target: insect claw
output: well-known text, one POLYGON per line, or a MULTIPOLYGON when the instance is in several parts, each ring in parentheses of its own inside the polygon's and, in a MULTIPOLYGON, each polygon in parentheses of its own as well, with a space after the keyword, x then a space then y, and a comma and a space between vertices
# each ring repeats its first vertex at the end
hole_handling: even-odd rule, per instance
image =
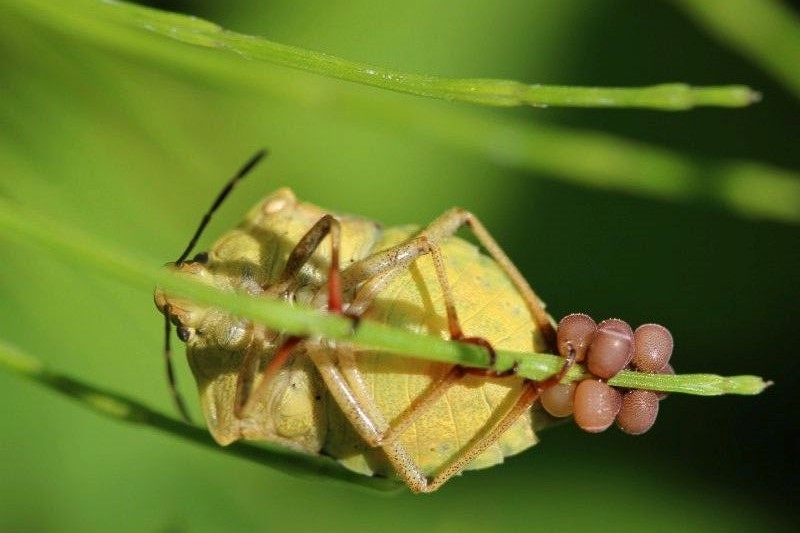
POLYGON ((571 341, 566 341, 567 348, 567 352, 564 363, 559 371, 550 377, 538 383, 542 390, 549 388, 560 383, 575 363, 577 351, 571 341))
POLYGON ((489 341, 481 337, 465 337, 462 335, 452 339, 465 343, 472 344, 483 347, 487 350, 489 358, 489 365, 493 371, 496 364, 497 357, 495 349, 489 341))

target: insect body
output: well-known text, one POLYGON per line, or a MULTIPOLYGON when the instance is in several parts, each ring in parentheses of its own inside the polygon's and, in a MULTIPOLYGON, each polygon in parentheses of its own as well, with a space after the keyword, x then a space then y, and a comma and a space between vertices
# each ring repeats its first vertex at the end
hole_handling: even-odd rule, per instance
MULTIPOLYGON (((275 441, 308 453, 330 455, 352 470, 366 474, 397 475, 416 491, 432 491, 462 470, 488 467, 537 443, 536 431, 555 420, 535 401, 546 387, 556 384, 576 356, 571 339, 558 339, 565 361, 564 370, 547 383, 398 356, 321 339, 293 337, 156 290, 156 304, 187 345, 187 356, 199 389, 203 412, 212 435, 222 446, 239 439, 275 441)), ((188 249, 172 267, 219 289, 307 304, 360 319, 376 320, 420 333, 483 345, 493 354, 494 348, 525 352, 557 352, 555 327, 540 301, 476 218, 462 210, 451 210, 425 228, 405 227, 383 229, 373 221, 345 215, 334 216, 319 207, 298 201, 290 189, 280 189, 255 206, 238 227, 222 236, 209 251, 187 261, 188 249), (452 234, 463 225, 469 225, 492 258, 452 234)), ((590 344, 593 330, 582 333, 581 346, 590 344)), ((233 181, 253 167, 254 158, 233 181)))

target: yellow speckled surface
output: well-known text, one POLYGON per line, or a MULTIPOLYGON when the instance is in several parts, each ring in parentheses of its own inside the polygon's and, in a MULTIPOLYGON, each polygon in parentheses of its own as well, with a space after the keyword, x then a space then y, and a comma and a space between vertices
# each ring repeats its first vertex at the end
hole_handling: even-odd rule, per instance
MULTIPOLYGON (((190 325, 203 333, 192 337, 187 346, 187 354, 199 388, 206 420, 215 438, 224 445, 238 439, 278 441, 312 453, 322 450, 357 472, 392 475, 382 451, 368 449, 324 389, 319 377, 301 347, 275 379, 267 396, 245 421, 232 416, 237 374, 243 351, 240 343, 230 346, 212 340, 229 338, 230 319, 211 310, 200 315, 186 302, 186 316, 202 316, 190 325)), ((238 227, 220 237, 210 249, 207 266, 192 265, 192 273, 211 278, 220 289, 258 291, 277 280, 294 245, 327 210, 299 201, 289 189, 280 189, 257 204, 238 227)), ((464 334, 485 338, 498 348, 517 351, 540 351, 546 348, 520 296, 496 264, 464 240, 452 236, 440 245, 464 334)), ((514 402, 522 380, 513 377, 489 379, 470 375, 456 385, 400 436, 400 440, 426 475, 434 474, 484 429, 492 426, 514 402)), ((407 328, 421 334, 448 336, 442 293, 430 257, 421 257, 392 281, 377 297, 363 317, 407 328)), ((383 416, 392 421, 448 367, 444 365, 359 349, 355 359, 373 399, 383 416)), ((342 226, 342 266, 410 239, 418 230, 411 226, 381 230, 376 223, 356 217, 339 216, 342 226)), ((470 463, 466 469, 489 467, 537 442, 531 413, 521 418, 501 439, 470 463)), ((330 247, 327 237, 301 272, 303 287, 297 293, 308 297, 325 288, 330 247)), ((270 343, 262 354, 262 364, 269 360, 276 346, 270 343)))

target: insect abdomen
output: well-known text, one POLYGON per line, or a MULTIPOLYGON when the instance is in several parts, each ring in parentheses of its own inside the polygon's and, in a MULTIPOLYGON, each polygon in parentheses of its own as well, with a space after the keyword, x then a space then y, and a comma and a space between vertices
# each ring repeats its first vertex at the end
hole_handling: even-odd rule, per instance
MULTIPOLYGON (((497 348, 518 351, 544 350, 544 341, 533 332, 536 328, 522 299, 498 266, 469 243, 452 237, 442 244, 449 279, 465 335, 484 337, 497 348)), ((453 387, 400 436, 400 440, 425 473, 431 475, 462 449, 485 425, 494 423, 515 400, 522 380, 515 377, 489 379, 478 376, 468 376, 453 387)), ((399 275, 373 302, 364 317, 425 334, 449 337, 441 290, 429 256, 424 256, 399 275)), ((367 386, 384 418, 390 423, 434 380, 449 369, 447 365, 378 352, 361 350, 356 353, 357 364, 367 386)), ((390 474, 391 468, 382 459, 382 452, 368 449, 353 431, 341 435, 330 435, 325 449, 350 468, 366 473, 390 474)), ((502 462, 504 457, 524 450, 537 442, 531 414, 524 416, 492 446, 470 463, 467 469, 483 468, 502 462)), ((379 250, 406 240, 412 235, 407 229, 392 228, 386 231, 379 245, 379 250)), ((339 414, 328 415, 338 423, 339 414)))

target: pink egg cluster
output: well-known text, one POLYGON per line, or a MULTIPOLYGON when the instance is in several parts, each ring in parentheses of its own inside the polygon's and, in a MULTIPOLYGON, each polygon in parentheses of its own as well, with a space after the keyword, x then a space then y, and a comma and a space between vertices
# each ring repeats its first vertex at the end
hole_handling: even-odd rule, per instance
POLYGON ((619 319, 610 319, 597 323, 588 315, 577 313, 564 317, 559 324, 557 335, 559 353, 565 357, 573 357, 576 362, 585 364, 592 376, 577 383, 555 385, 542 392, 541 401, 544 408, 553 416, 564 417, 572 414, 579 427, 585 431, 595 433, 604 431, 615 421, 622 431, 636 435, 644 433, 652 427, 658 414, 659 402, 666 394, 652 391, 619 389, 608 385, 607 381, 626 368, 642 372, 669 374, 674 373, 669 363, 673 348, 673 340, 669 330, 659 324, 645 324, 633 331, 629 324, 619 319))

